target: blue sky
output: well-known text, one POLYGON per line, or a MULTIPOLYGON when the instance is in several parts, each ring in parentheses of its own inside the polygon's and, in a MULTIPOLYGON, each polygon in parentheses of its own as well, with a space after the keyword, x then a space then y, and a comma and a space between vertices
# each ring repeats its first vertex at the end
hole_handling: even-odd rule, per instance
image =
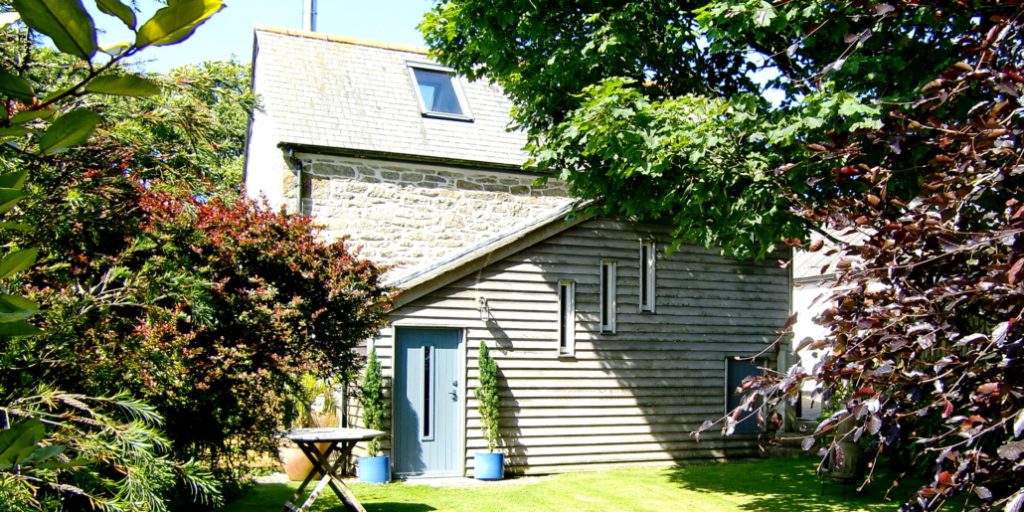
MULTIPOLYGON (((303 0, 224 0, 227 7, 198 29, 190 39, 178 45, 149 49, 141 53, 139 57, 146 69, 152 71, 163 71, 180 65, 208 60, 234 58, 244 62, 250 62, 254 26, 259 24, 301 29, 303 0)), ((433 4, 433 0, 318 0, 318 32, 386 42, 421 46, 425 45, 416 26, 433 4)), ((115 18, 93 11, 93 15, 99 27, 107 32, 99 37, 101 44, 127 39, 126 29, 115 18)), ((139 5, 143 10, 139 21, 147 19, 160 5, 152 0, 141 0, 139 5)), ((94 2, 84 2, 89 8, 94 2)))

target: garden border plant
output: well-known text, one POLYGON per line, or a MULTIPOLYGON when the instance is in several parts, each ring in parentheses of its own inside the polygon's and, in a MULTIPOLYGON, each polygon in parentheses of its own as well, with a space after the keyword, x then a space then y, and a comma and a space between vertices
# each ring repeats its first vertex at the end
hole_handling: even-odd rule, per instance
POLYGON ((504 455, 496 450, 500 441, 500 398, 498 382, 499 372, 495 359, 490 355, 490 351, 485 341, 481 341, 478 354, 479 384, 473 393, 477 399, 481 423, 481 431, 487 443, 488 453, 475 453, 475 478, 482 480, 501 480, 504 475, 504 455))
MULTIPOLYGON (((360 390, 359 398, 362 409, 362 418, 364 426, 369 429, 383 431, 384 427, 385 409, 387 405, 383 393, 383 376, 382 367, 378 359, 375 348, 370 348, 360 390)), ((367 456, 358 458, 359 477, 361 481, 372 483, 385 483, 390 481, 390 457, 386 455, 380 455, 380 441, 378 437, 367 441, 367 456)))
MULTIPOLYGON (((152 408, 123 394, 111 397, 94 397, 65 393, 30 380, 11 386, 0 386, 0 495, 6 508, 17 510, 77 507, 155 511, 167 510, 167 501, 177 482, 183 481, 195 500, 206 503, 220 500, 216 487, 193 463, 181 464, 159 454, 168 450, 168 443, 154 428, 163 420, 152 408)), ((23 67, 7 70, 0 67, 0 93, 4 109, 0 122, 0 143, 23 159, 44 159, 85 142, 91 136, 102 119, 93 110, 76 105, 76 100, 88 94, 143 96, 159 93, 159 85, 143 77, 123 73, 118 63, 147 47, 173 44, 188 38, 199 25, 222 8, 220 0, 181 0, 159 10, 140 26, 133 10, 117 0, 100 2, 101 12, 119 18, 136 36, 134 42, 101 49, 93 19, 78 0, 61 2, 55 7, 36 0, 13 0, 14 11, 3 13, 0 29, 8 31, 19 21, 28 29, 50 37, 57 51, 78 59, 78 69, 86 70, 69 86, 33 82, 23 67), (100 50, 110 58, 103 64, 94 59, 100 50)), ((0 296, 4 312, 0 317, 0 337, 9 345, 15 338, 39 334, 39 330, 25 321, 39 311, 38 305, 18 295, 0 296)), ((0 177, 0 214, 6 213, 29 194, 22 189, 29 172, 26 165, 11 164, 16 170, 0 177)), ((33 266, 39 253, 33 248, 12 250, 0 262, 0 279, 7 280, 33 266)), ((3 228, 32 229, 8 221, 3 228)), ((31 33, 24 31, 25 40, 33 46, 31 33)))

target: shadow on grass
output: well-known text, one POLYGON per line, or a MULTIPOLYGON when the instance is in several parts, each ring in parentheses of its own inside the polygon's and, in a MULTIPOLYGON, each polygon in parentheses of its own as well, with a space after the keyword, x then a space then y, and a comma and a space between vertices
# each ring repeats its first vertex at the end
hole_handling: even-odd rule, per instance
POLYGON ((422 504, 398 503, 390 503, 385 502, 381 503, 366 504, 364 505, 367 512, 428 512, 438 510, 433 507, 422 504))
MULTIPOLYGON (((892 481, 885 475, 877 475, 872 483, 859 492, 856 485, 842 485, 830 482, 823 482, 815 474, 817 459, 802 459, 797 463, 791 460, 762 460, 754 462, 735 462, 727 464, 676 467, 664 471, 666 477, 681 488, 695 491, 747 497, 747 502, 739 506, 743 510, 754 512, 817 512, 826 511, 861 510, 872 512, 893 511, 898 505, 899 501, 885 501, 884 497, 892 481)), ((898 500, 904 498, 903 493, 894 492, 892 498, 898 500)))
MULTIPOLYGON (((296 488, 292 485, 277 483, 257 485, 249 494, 216 512, 243 512, 267 510, 279 511, 286 501, 290 499, 296 488)), ((438 510, 431 506, 417 503, 385 502, 363 503, 366 512, 428 512, 438 510)), ((312 507, 306 510, 310 512, 346 512, 346 509, 328 487, 320 495, 312 507)))

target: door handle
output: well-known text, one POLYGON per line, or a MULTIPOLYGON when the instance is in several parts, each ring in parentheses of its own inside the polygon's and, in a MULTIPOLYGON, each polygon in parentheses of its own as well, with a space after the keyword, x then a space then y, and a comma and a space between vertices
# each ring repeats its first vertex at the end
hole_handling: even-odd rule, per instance
POLYGON ((452 401, 457 401, 458 397, 457 392, 458 385, 458 381, 454 380, 453 382, 452 380, 452 385, 453 389, 451 389, 449 393, 452 401))

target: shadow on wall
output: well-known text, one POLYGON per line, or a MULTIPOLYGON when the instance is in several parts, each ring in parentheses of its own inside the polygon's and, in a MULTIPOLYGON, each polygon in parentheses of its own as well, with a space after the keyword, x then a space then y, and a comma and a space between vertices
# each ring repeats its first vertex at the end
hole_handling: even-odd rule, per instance
POLYGON ((727 357, 754 355, 771 342, 789 314, 787 275, 773 262, 750 263, 724 259, 713 252, 688 246, 668 257, 660 250, 669 242, 665 227, 639 226, 607 220, 590 220, 505 260, 490 265, 464 286, 464 292, 488 298, 490 310, 485 332, 479 331, 468 341, 473 348, 484 335, 497 350, 494 355, 501 371, 503 438, 510 472, 521 472, 527 461, 539 473, 547 466, 585 465, 626 462, 661 463, 757 456, 757 435, 738 435, 724 440, 716 431, 704 434, 698 444, 690 434, 705 420, 719 418, 725 411, 727 357), (557 357, 558 282, 566 279, 575 283, 576 357, 557 357), (657 240, 657 313, 639 313, 640 240, 657 240), (616 333, 600 333, 601 261, 617 262, 616 333))
MULTIPOLYGON (((506 472, 511 475, 522 474, 522 469, 515 461, 523 461, 527 453, 522 438, 523 433, 518 424, 514 419, 519 417, 522 411, 516 398, 510 393, 507 379, 499 362, 498 369, 498 380, 502 423, 501 428, 502 435, 499 441, 499 449, 506 457, 506 472)), ((490 317, 486 322, 487 329, 496 345, 497 352, 496 357, 514 350, 514 342, 494 318, 490 317)))

